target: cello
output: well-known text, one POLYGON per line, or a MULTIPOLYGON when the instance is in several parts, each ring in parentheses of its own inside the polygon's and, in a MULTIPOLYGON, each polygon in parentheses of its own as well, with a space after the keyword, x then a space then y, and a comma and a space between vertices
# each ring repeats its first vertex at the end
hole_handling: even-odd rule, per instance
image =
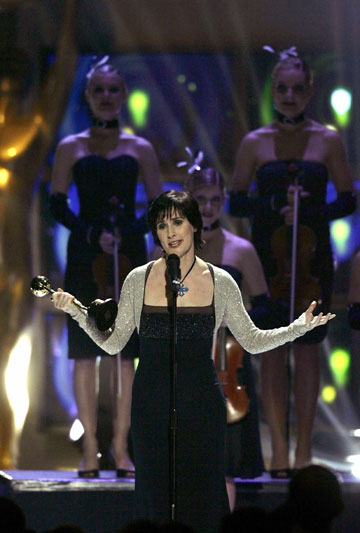
POLYGON ((227 334, 227 328, 221 325, 216 335, 215 354, 214 361, 220 383, 226 399, 227 423, 234 423, 239 421, 249 412, 250 404, 245 385, 238 383, 237 369, 242 368, 244 351, 237 341, 231 336, 227 334))

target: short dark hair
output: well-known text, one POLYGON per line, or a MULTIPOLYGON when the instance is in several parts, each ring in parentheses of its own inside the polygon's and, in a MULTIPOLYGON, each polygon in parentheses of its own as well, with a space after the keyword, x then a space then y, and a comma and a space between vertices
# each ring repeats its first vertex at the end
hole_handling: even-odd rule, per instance
POLYGON ((195 248, 201 248, 204 242, 202 239, 201 235, 203 224, 202 219, 197 201, 189 192, 173 190, 170 190, 163 193, 151 203, 147 215, 148 224, 156 244, 161 245, 157 235, 157 223, 173 213, 174 212, 178 213, 185 217, 196 230, 194 233, 194 244, 195 248))

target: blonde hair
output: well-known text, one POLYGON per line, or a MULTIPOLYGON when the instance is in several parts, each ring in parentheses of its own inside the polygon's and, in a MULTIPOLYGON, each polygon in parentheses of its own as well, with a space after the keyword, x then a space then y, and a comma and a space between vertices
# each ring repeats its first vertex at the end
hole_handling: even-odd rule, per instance
POLYGON ((86 75, 86 87, 88 90, 93 77, 98 73, 107 73, 116 74, 120 79, 119 83, 122 91, 125 97, 128 95, 128 92, 123 78, 116 67, 109 63, 109 56, 105 56, 97 61, 95 60, 91 66, 90 69, 86 75))
POLYGON ((298 70, 304 73, 306 84, 311 87, 314 81, 313 73, 311 69, 309 64, 303 59, 299 56, 295 46, 276 52, 271 46, 265 45, 263 49, 271 53, 279 56, 279 59, 275 65, 272 71, 272 75, 273 83, 276 78, 278 74, 281 70, 298 70))

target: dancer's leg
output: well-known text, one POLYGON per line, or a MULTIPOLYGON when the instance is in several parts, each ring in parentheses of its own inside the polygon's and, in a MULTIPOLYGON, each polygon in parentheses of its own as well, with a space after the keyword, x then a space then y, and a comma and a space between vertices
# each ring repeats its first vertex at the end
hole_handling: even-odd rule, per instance
POLYGON ((312 434, 316 412, 320 381, 320 362, 321 344, 314 344, 310 345, 302 344, 294 344, 294 359, 295 363, 293 384, 297 427, 297 443, 295 453, 295 468, 300 468, 311 462, 312 458, 312 434))
POLYGON ((115 356, 113 361, 112 382, 113 392, 115 400, 113 430, 112 452, 117 469, 134 470, 134 466, 128 454, 128 435, 130 427, 130 418, 131 404, 132 388, 134 376, 134 360, 121 358, 121 395, 117 393, 117 359, 115 356))
POLYGON ((271 470, 285 470, 289 468, 289 451, 287 435, 287 410, 289 383, 288 382, 288 370, 287 366, 288 348, 283 346, 261 355, 261 378, 262 400, 263 405, 270 432, 272 448, 272 455, 270 467, 271 470))
POLYGON ((74 372, 74 388, 79 418, 84 428, 83 445, 83 455, 80 467, 81 470, 90 470, 99 468, 99 464, 97 455, 98 451, 98 445, 96 436, 97 422, 97 397, 98 393, 97 376, 97 365, 95 357, 94 359, 84 359, 75 361, 74 372))

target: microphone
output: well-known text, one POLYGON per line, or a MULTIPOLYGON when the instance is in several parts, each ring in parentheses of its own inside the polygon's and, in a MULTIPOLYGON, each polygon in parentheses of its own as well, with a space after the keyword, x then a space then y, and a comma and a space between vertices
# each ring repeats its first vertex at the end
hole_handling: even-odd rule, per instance
POLYGON ((175 291, 177 291, 181 277, 180 264, 180 260, 177 254, 169 254, 166 260, 167 268, 167 269, 174 292, 175 291))

